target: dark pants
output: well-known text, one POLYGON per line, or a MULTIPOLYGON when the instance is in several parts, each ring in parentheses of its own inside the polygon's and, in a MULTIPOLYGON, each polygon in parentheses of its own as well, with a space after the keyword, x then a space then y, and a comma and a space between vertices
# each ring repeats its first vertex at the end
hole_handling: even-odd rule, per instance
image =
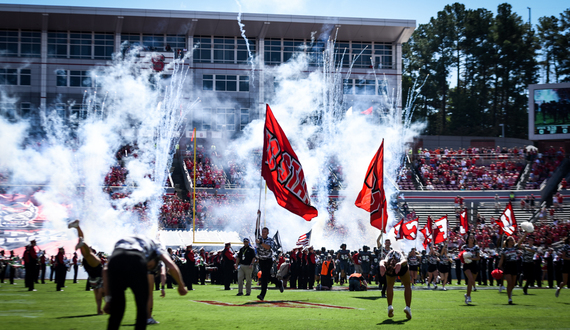
POLYGON ((551 288, 555 287, 554 286, 554 267, 552 261, 548 261, 550 262, 547 262, 547 274, 548 286, 551 288))
POLYGON ((123 318, 126 304, 125 299, 125 290, 130 287, 134 295, 137 308, 137 313, 135 330, 146 329, 147 321, 148 283, 147 269, 145 259, 143 254, 137 251, 115 250, 108 263, 108 280, 110 293, 105 293, 111 296, 110 307, 110 315, 107 329, 119 329, 123 318))
POLYGON ((530 286, 534 285, 535 278, 534 273, 534 263, 530 262, 531 263, 524 263, 522 264, 524 277, 526 281, 524 287, 527 288, 530 286))
POLYGON ((5 275, 7 270, 7 265, 3 264, 3 262, 0 262, 0 283, 4 283, 5 279, 5 275))
POLYGON ((298 270, 298 265, 296 262, 291 264, 291 269, 290 284, 290 288, 295 289, 297 288, 298 270))
POLYGON ((229 290, 231 289, 230 286, 234 277, 233 275, 234 269, 234 265, 229 262, 226 262, 224 265, 224 288, 225 290, 229 290))
POLYGON ((67 268, 64 263, 60 265, 57 265, 55 270, 55 274, 56 290, 60 292, 61 288, 65 287, 65 283, 67 268))
POLYGON ((200 265, 199 267, 199 271, 200 283, 201 285, 205 285, 206 275, 206 269, 205 265, 200 265))
POLYGON ((25 265, 26 272, 25 277, 25 285, 28 289, 30 291, 34 290, 34 284, 36 280, 37 276, 37 266, 34 261, 33 263, 29 263, 25 265))
POLYGON ((50 266, 50 275, 49 280, 52 281, 53 281, 55 272, 55 266, 51 265, 53 266, 50 266))
POLYGON ((14 284, 14 280, 16 271, 16 268, 15 268, 11 266, 10 265, 9 278, 10 284, 14 284))
POLYGON ((42 284, 45 284, 45 280, 46 266, 45 264, 41 265, 40 266, 40 279, 42 284))
POLYGON ((308 289, 312 290, 314 286, 315 279, 315 275, 316 265, 314 264, 309 263, 308 267, 307 275, 308 289))
POLYGON ((261 291, 260 295, 262 299, 265 297, 267 290, 268 282, 275 284, 278 288, 281 284, 281 282, 274 277, 271 276, 271 268, 273 265, 273 261, 270 259, 260 259, 259 262, 259 266, 262 273, 261 278, 261 291))
POLYGON ((78 270, 78 266, 76 263, 74 266, 73 264, 74 274, 73 279, 73 283, 77 283, 78 270))

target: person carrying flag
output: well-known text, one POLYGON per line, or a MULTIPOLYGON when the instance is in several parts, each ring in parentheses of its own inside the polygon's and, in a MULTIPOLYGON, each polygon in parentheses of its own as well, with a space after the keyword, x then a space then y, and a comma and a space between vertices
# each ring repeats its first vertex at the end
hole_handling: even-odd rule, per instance
POLYGON ((258 247, 257 250, 257 257, 259 261, 259 265, 261 273, 261 293, 256 297, 260 300, 264 300, 267 290, 268 281, 276 285, 279 289, 282 294, 284 290, 282 281, 277 280, 276 278, 271 276, 271 268, 273 265, 272 252, 273 254, 273 245, 274 243, 272 238, 268 237, 269 231, 267 227, 263 227, 261 233, 261 237, 257 238, 256 241, 258 247))
POLYGON ((394 309, 392 305, 393 299, 393 287, 397 277, 399 277, 404 287, 404 295, 406 306, 404 311, 408 320, 412 318, 411 308, 412 292, 410 282, 410 276, 407 261, 403 253, 397 250, 392 250, 386 255, 385 259, 380 262, 380 276, 386 276, 387 286, 388 317, 393 318, 394 309))

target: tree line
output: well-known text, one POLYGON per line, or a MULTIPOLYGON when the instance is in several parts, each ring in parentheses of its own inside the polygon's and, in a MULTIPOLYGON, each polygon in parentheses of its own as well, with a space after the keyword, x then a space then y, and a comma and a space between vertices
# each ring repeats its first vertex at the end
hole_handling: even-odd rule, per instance
POLYGON ((506 137, 528 138, 528 84, 570 82, 570 8, 557 16, 541 17, 535 28, 512 10, 512 6, 507 3, 499 4, 496 14, 484 8, 466 9, 464 4, 455 3, 447 6, 426 24, 420 24, 402 50, 403 58, 403 72, 402 83, 404 104, 415 82, 421 85, 425 81, 414 104, 414 119, 427 121, 426 135, 438 135, 501 136, 503 123, 506 137))

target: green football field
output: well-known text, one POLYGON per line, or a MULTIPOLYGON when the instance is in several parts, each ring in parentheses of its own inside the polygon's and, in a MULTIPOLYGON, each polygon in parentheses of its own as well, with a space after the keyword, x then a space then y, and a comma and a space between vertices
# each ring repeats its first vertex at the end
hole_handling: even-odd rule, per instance
MULTIPOLYGON (((153 315, 160 324, 147 326, 150 329, 369 329, 390 327, 401 329, 407 328, 426 329, 538 329, 570 328, 570 290, 562 290, 560 297, 555 298, 553 289, 532 289, 526 297, 520 289, 515 289, 513 298, 515 305, 507 305, 507 293, 500 293, 495 289, 481 288, 472 294, 473 303, 468 306, 464 304, 465 287, 452 287, 447 291, 433 291, 418 287, 413 291, 412 320, 407 320, 404 313, 403 291, 396 289, 394 302, 395 312, 394 319, 387 318, 387 301, 380 297, 380 291, 372 290, 366 292, 286 290, 283 294, 274 289, 269 290, 263 303, 254 298, 260 291, 254 288, 250 297, 236 297, 237 287, 230 291, 224 291, 222 286, 212 285, 196 286, 187 296, 179 296, 175 290, 167 290, 166 298, 160 298, 158 290, 154 292, 155 304, 153 315)), ((85 281, 80 281, 77 285, 68 281, 64 292, 56 292, 54 283, 36 285, 38 292, 28 292, 23 286, 23 280, 16 280, 17 285, 0 284, 0 329, 105 329, 108 316, 95 315, 96 308, 93 293, 84 291, 85 281)), ((135 310, 132 293, 127 292, 127 307, 122 328, 134 329, 135 310)))

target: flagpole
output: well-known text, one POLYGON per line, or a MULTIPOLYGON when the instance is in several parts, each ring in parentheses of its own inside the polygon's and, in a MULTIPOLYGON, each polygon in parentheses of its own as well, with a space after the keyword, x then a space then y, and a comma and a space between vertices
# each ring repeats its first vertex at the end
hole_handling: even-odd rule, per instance
POLYGON ((193 132, 193 138, 194 142, 193 147, 193 196, 193 242, 195 242, 195 234, 196 212, 196 139, 197 141, 196 134, 196 127, 194 127, 193 132))
POLYGON ((265 185, 265 192, 264 209, 263 217, 264 223, 264 227, 266 227, 266 210, 267 194, 267 182, 265 185))

